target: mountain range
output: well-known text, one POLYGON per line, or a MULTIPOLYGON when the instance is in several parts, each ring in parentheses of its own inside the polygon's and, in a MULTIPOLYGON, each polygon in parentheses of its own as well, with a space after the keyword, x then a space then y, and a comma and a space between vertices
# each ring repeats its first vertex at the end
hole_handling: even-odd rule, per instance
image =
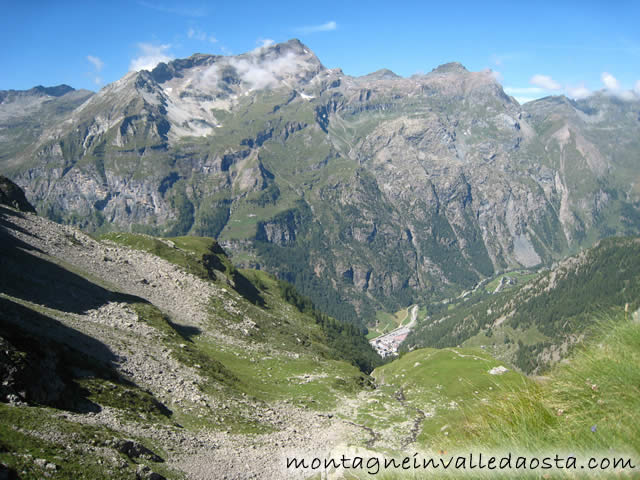
POLYGON ((0 92, 0 170, 22 187, 37 210, 49 218, 93 232, 124 231, 170 236, 197 235, 217 238, 238 265, 266 270, 289 282, 331 316, 364 325, 380 310, 391 312, 414 303, 425 303, 451 296, 503 271, 547 266, 605 237, 640 233, 640 173, 637 167, 640 148, 640 102, 601 93, 576 101, 562 96, 545 98, 521 105, 506 93, 491 71, 471 72, 458 63, 443 64, 427 74, 402 78, 385 69, 357 78, 323 66, 311 50, 296 39, 236 56, 196 55, 128 74, 94 94, 64 86, 0 92))

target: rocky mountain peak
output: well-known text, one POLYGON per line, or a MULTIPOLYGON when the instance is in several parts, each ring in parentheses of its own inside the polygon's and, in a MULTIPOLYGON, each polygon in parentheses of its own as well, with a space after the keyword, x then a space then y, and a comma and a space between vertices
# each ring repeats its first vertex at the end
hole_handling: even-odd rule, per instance
POLYGON ((185 70, 200 66, 208 66, 214 63, 219 57, 219 56, 197 53, 185 59, 178 59, 165 63, 161 62, 151 71, 151 75, 154 80, 159 83, 163 83, 175 77, 182 77, 185 70))
POLYGON ((296 38, 288 40, 288 41, 266 46, 260 48, 271 50, 278 52, 286 53, 288 51, 292 51, 301 54, 307 53, 312 50, 296 38))
POLYGON ((388 69, 384 68, 368 74, 362 77, 371 80, 393 80, 403 78, 394 72, 388 69))
POLYGON ((244 71, 246 67, 241 64, 245 60, 257 67, 261 67, 270 72, 278 76, 288 76, 291 74, 306 72, 310 73, 314 76, 325 68, 312 50, 297 39, 292 39, 286 42, 262 46, 252 51, 237 57, 230 57, 230 63, 244 71))
POLYGON ((258 90, 283 86, 292 87, 299 83, 306 83, 325 68, 313 52, 296 38, 286 42, 261 46, 249 52, 234 56, 225 56, 202 54, 195 54, 185 59, 177 59, 167 63, 160 63, 147 75, 143 72, 137 73, 145 77, 145 81, 150 77, 155 83, 161 84, 170 96, 172 92, 189 90, 201 94, 218 96, 232 94, 238 95, 250 90, 258 90))
POLYGON ((462 73, 470 73, 461 63, 457 62, 450 62, 441 65, 433 69, 431 73, 436 74, 462 73))

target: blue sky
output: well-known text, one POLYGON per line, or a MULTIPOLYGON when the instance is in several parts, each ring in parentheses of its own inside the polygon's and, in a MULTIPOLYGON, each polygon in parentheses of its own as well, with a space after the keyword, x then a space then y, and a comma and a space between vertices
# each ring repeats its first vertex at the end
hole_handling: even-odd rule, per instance
POLYGON ((27 89, 38 84, 49 86, 65 83, 77 88, 96 90, 126 74, 130 69, 148 66, 158 61, 186 57, 196 52, 228 55, 246 52, 266 41, 280 42, 296 37, 311 48, 327 68, 339 67, 349 75, 362 75, 384 67, 404 76, 428 72, 443 62, 459 61, 470 70, 493 69, 507 92, 522 101, 551 94, 566 94, 577 99, 604 88, 624 98, 640 93, 640 2, 569 1, 539 2, 458 2, 348 1, 250 1, 183 2, 140 0, 104 2, 38 1, 8 2, 1 0, 3 15, 0 22, 0 89, 27 89))

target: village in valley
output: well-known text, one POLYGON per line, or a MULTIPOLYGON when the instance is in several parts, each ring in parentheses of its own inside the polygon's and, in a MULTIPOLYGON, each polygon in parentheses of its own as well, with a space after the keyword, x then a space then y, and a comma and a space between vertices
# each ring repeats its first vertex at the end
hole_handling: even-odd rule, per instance
POLYGON ((369 342, 380 356, 384 358, 391 356, 396 355, 399 347, 404 340, 406 339, 411 330, 409 327, 401 327, 393 331, 375 338, 369 342))
POLYGON ((418 306, 416 305, 407 310, 407 315, 411 315, 410 322, 406 325, 400 327, 369 340, 369 342, 379 355, 384 358, 397 355, 398 350, 403 341, 405 340, 415 325, 418 313, 418 306))

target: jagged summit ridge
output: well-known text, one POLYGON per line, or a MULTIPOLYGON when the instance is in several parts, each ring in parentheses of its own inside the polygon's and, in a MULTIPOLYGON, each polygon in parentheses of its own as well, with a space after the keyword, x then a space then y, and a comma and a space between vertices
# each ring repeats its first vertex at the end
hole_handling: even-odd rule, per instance
POLYGON ((188 70, 200 67, 205 67, 204 76, 219 79, 220 75, 227 75, 227 80, 234 82, 241 81, 258 88, 269 86, 273 87, 276 79, 281 81, 299 72, 308 72, 317 73, 324 70, 324 66, 309 48, 295 38, 286 42, 261 46, 250 52, 235 56, 226 56, 197 53, 185 59, 178 59, 165 63, 160 63, 151 71, 152 77, 157 83, 164 83, 175 77, 182 77, 189 74, 188 70), (273 77, 266 79, 260 80, 260 76, 273 77))

